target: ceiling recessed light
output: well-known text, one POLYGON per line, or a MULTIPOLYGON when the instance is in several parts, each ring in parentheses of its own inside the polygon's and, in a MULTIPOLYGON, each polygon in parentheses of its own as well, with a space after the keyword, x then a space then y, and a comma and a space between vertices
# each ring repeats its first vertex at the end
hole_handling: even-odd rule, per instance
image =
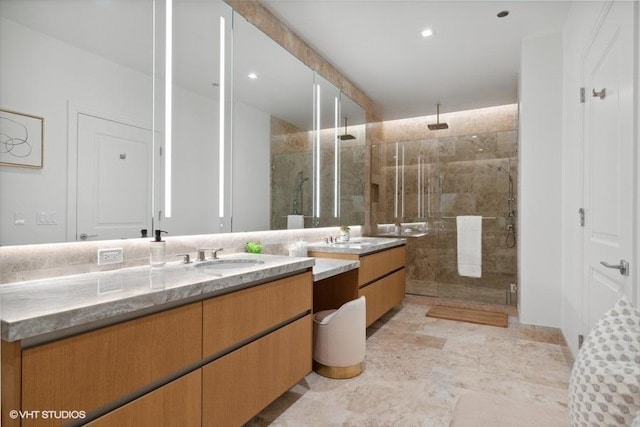
POLYGON ((509 11, 508 10, 505 10, 500 12, 497 14, 498 19, 499 18, 503 18, 509 15, 509 11))
POLYGON ((421 33, 422 37, 426 38, 434 35, 435 34, 433 30, 430 28, 426 28, 428 29, 424 29, 421 33))
POLYGON ((251 73, 247 76, 251 79, 257 79, 258 77, 259 76, 255 73, 251 73))

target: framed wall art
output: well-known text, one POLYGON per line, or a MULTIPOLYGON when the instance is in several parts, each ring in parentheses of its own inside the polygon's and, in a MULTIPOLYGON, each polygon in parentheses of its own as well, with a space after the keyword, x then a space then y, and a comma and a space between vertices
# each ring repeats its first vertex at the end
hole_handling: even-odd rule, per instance
POLYGON ((31 115, 8 110, 0 109, 0 165, 5 165, 35 168, 42 168, 43 164, 43 118, 31 115))

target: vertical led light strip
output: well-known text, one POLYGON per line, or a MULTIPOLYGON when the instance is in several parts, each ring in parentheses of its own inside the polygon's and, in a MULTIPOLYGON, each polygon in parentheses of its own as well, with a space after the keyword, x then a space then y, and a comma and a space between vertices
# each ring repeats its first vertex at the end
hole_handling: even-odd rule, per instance
POLYGON ((334 218, 339 218, 339 154, 339 146, 338 142, 339 140, 338 136, 339 122, 339 101, 337 96, 334 99, 334 218))
POLYGON ((399 150, 398 141, 395 144, 395 186, 394 209, 394 222, 398 217, 398 209, 399 187, 399 150))
POLYGON ((421 156, 418 156, 418 168, 417 172, 418 176, 418 182, 417 203, 417 207, 418 217, 422 217, 422 198, 423 194, 422 169, 422 161, 421 156))
POLYGON ((401 182, 402 190, 402 195, 401 214, 401 218, 404 218, 405 214, 405 148, 403 144, 402 151, 402 184, 401 182))
POLYGON ((226 30, 224 17, 220 16, 220 56, 219 60, 220 66, 219 75, 220 73, 219 90, 219 217, 222 218, 225 216, 225 145, 225 55, 225 40, 226 30))
POLYGON ((172 19, 172 0, 166 0, 165 33, 165 154, 165 218, 170 218, 172 214, 171 205, 172 207, 172 111, 172 19))
MULTIPOLYGON (((156 67, 157 51, 156 41, 157 35, 157 19, 156 0, 152 0, 152 17, 153 15, 152 24, 152 79, 152 135, 153 159, 151 169, 152 167, 152 194, 151 225, 151 229, 155 231, 155 219, 156 207, 159 206, 157 194, 157 172, 159 164, 155 157, 158 152, 158 141, 156 135, 157 104, 156 91, 156 81, 157 71, 156 67)), ((160 214, 157 220, 160 221, 160 214)))
POLYGON ((316 217, 316 221, 319 221, 320 215, 320 178, 321 174, 320 165, 320 143, 321 123, 320 119, 321 115, 320 110, 320 85, 316 83, 316 121, 317 125, 316 130, 316 154, 315 158, 316 164, 315 163, 316 183, 315 195, 316 209, 315 215, 316 217))

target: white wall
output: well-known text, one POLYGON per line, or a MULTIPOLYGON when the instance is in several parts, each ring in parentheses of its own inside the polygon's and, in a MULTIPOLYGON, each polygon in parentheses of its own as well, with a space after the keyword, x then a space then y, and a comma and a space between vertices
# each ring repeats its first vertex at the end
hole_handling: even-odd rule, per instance
POLYGON ((234 194, 232 211, 233 231, 257 231, 270 229, 270 207, 271 203, 270 176, 271 159, 270 154, 270 116, 262 111, 236 101, 234 105, 233 128, 233 145, 232 194, 234 194))
POLYGON ((519 311, 521 323, 556 327, 560 326, 561 298, 561 227, 560 208, 561 204, 562 112, 562 34, 554 34, 541 37, 527 39, 522 42, 519 111, 519 153, 520 157, 519 222, 519 286, 520 292, 519 311))

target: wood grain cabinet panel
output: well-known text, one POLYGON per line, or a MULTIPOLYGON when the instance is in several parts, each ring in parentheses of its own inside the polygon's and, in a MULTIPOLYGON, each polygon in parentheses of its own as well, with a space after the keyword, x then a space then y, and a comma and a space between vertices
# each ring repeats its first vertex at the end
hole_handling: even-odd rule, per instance
MULTIPOLYGON (((202 303, 198 302, 56 341, 22 351, 22 410, 52 410, 85 411, 89 413, 106 404, 138 390, 199 361, 202 353, 202 303)), ((59 425, 61 420, 23 419, 22 426, 41 425, 59 425)))
POLYGON ((203 367, 203 426, 241 426, 275 399, 302 379, 312 368, 312 319, 310 314, 228 354, 203 367))
POLYGON ((360 265, 358 271, 358 285, 362 286, 375 280, 395 270, 405 267, 406 261, 406 245, 396 247, 371 254, 359 255, 355 254, 309 251, 308 256, 313 257, 352 260, 359 261, 360 265))
POLYGON ((366 325, 369 326, 384 314, 396 305, 403 301, 405 294, 405 269, 401 269, 379 280, 359 289, 359 296, 365 295, 366 301, 366 325))
POLYGON ((375 280, 395 270, 405 267, 406 259, 406 246, 401 246, 361 257, 359 271, 359 285, 362 286, 375 280))
POLYGON ((129 403, 87 424, 89 427, 174 427, 179 426, 196 427, 201 425, 202 405, 202 371, 198 369, 129 403))
POLYGON ((266 330, 307 312, 312 309, 312 297, 313 287, 312 275, 309 271, 304 273, 206 300, 203 303, 203 357, 205 358, 266 330))

